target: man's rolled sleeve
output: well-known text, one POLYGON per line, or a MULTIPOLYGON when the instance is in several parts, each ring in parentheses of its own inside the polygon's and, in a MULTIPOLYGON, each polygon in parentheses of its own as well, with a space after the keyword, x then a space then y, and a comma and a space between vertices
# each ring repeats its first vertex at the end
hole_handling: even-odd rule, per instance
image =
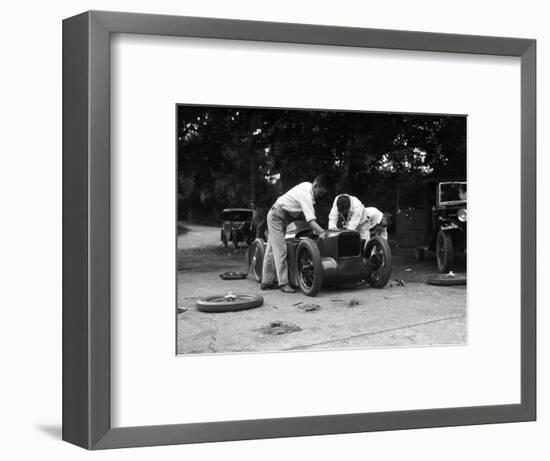
POLYGON ((300 200, 300 204, 306 221, 309 222, 313 220, 316 220, 315 210, 314 209, 313 202, 312 200, 308 200, 308 198, 304 198, 300 200))
POLYGON ((328 225, 329 229, 335 229, 337 228, 337 224, 339 213, 338 214, 337 203, 337 199, 335 199, 333 205, 329 214, 329 223, 328 225))

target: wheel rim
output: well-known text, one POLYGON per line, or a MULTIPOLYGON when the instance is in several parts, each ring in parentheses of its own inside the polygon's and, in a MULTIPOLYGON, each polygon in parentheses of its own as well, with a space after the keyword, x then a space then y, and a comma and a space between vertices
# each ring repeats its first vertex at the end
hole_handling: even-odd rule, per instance
POLYGON ((260 250, 258 245, 256 245, 254 249, 252 260, 252 266, 254 273, 255 276, 258 277, 261 275, 262 270, 263 262, 259 256, 260 250))
POLYGON ((382 249, 376 241, 371 248, 367 248, 367 251, 365 255, 366 260, 369 262, 373 270, 370 276, 370 280, 377 282, 381 280, 385 274, 386 268, 387 266, 385 257, 382 249))
POLYGON ((229 296, 228 295, 222 296, 222 295, 206 299, 210 303, 215 303, 224 304, 242 302, 247 301, 251 301, 256 298, 251 295, 247 295, 238 294, 229 296))
POLYGON ((298 256, 298 273, 300 282, 302 286, 308 290, 312 288, 315 280, 315 270, 314 266, 313 257, 309 250, 302 248, 298 256))

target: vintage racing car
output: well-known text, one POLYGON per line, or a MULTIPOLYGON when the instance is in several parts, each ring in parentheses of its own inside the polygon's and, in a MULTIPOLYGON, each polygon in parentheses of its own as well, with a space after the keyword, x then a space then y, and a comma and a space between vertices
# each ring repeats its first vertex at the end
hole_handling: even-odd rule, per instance
MULTIPOLYGON (((367 243, 362 243, 359 232, 347 230, 328 230, 319 235, 315 235, 305 221, 296 221, 288 226, 286 236, 288 269, 290 283, 309 296, 316 296, 320 290, 323 284, 338 283, 349 283, 365 281, 372 287, 383 288, 387 283, 391 275, 392 265, 392 257, 390 247, 385 239, 375 234, 367 243)), ((257 282, 261 282, 262 269, 266 243, 263 239, 257 238, 253 243, 248 254, 248 260, 249 270, 257 282)))

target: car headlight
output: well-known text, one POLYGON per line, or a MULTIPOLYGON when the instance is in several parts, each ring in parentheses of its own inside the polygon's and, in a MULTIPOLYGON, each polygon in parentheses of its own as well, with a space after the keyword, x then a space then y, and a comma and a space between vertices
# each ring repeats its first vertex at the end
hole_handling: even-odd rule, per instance
POLYGON ((462 222, 466 222, 467 220, 467 209, 465 208, 463 208, 458 210, 457 215, 458 220, 462 222))

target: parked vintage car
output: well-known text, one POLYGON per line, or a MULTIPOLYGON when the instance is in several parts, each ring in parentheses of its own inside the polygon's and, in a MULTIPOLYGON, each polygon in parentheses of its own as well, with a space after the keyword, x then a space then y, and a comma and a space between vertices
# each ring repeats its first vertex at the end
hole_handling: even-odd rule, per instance
MULTIPOLYGON (((288 226, 286 236, 289 279, 291 285, 298 288, 305 294, 309 296, 316 296, 324 283, 345 283, 365 281, 372 287, 383 288, 387 283, 391 275, 392 265, 392 257, 390 247, 385 239, 376 235, 364 244, 361 240, 359 232, 347 230, 328 230, 320 235, 315 235, 305 221, 296 221, 288 226)), ((257 282, 261 282, 262 268, 266 244, 265 240, 257 238, 250 248, 248 258, 249 270, 257 282)))
POLYGON ((440 272, 446 273, 453 269, 453 264, 457 255, 466 255, 467 205, 467 181, 458 179, 447 180, 431 179, 424 182, 420 194, 416 193, 410 187, 400 194, 405 197, 398 206, 396 224, 396 242, 399 247, 414 247, 417 261, 423 259, 426 251, 435 249, 437 265, 440 272))
POLYGON ((253 210, 244 208, 223 209, 223 223, 221 231, 221 240, 224 246, 228 247, 228 242, 232 242, 234 247, 238 247, 239 242, 244 242, 248 245, 253 241, 255 236, 252 228, 253 210))

